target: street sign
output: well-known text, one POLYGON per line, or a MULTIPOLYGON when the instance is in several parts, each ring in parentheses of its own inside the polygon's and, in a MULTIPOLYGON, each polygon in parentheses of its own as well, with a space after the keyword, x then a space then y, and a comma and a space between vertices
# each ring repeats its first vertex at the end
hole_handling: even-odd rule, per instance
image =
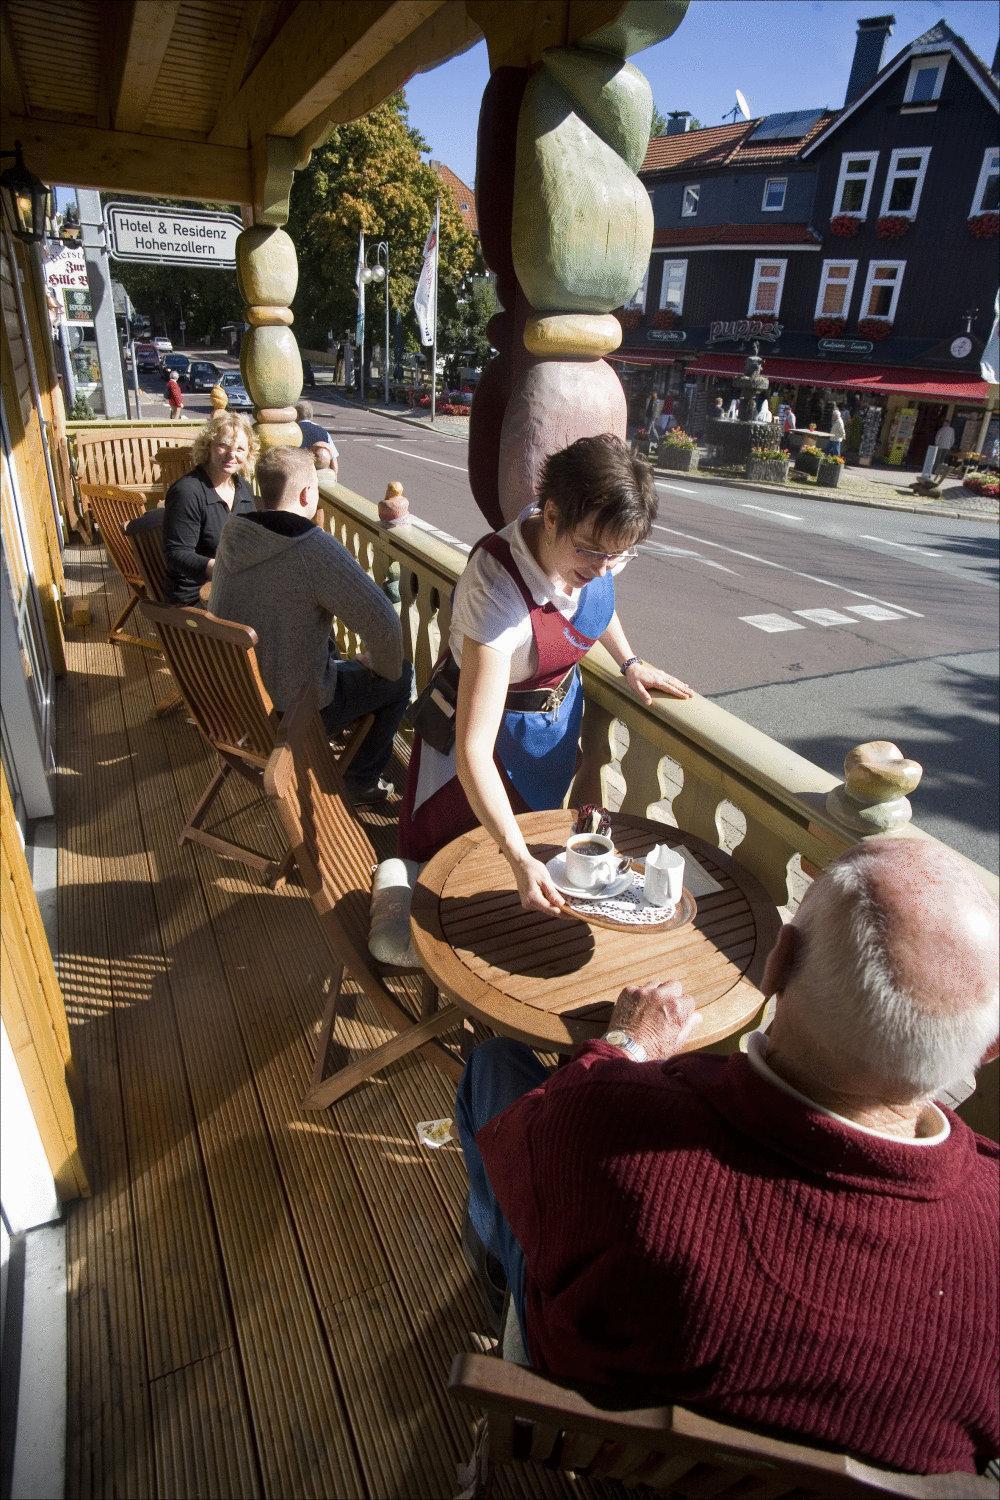
POLYGON ((119 260, 162 265, 206 266, 229 269, 235 268, 235 242, 244 225, 236 215, 189 209, 175 209, 162 205, 147 206, 128 203, 110 203, 104 212, 108 249, 111 256, 119 260))

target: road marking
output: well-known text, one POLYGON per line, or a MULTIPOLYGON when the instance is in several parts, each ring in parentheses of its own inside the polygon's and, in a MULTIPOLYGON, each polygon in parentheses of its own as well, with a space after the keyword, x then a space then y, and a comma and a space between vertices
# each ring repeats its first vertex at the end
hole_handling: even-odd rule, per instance
POLYGON ((779 614, 758 614, 739 618, 743 622, 767 633, 776 633, 804 629, 804 626, 779 614))
POLYGON ((903 617, 896 611, 884 608, 878 605, 849 605, 845 606, 854 613, 863 618, 874 621, 886 621, 903 617))
POLYGON ((673 547, 655 542, 647 542, 640 545, 640 551, 647 555, 660 556, 664 555, 689 558, 703 565, 739 577, 737 571, 717 562, 703 557, 693 549, 686 549, 673 547))
POLYGON ((674 491, 685 494, 697 494, 695 489, 657 480, 655 483, 657 488, 674 491))
POLYGON ((761 557, 757 555, 668 527, 654 523, 655 529, 689 540, 696 541, 701 545, 725 551, 729 554, 753 561, 765 566, 786 572, 820 585, 832 588, 858 598, 889 607, 914 618, 923 618, 922 614, 906 607, 893 604, 861 591, 852 589, 828 579, 822 578, 761 557))
POLYGON ((467 466, 461 466, 448 463, 404 450, 383 443, 377 442, 372 446, 410 458, 467 473, 467 466))
POLYGON ((741 508, 745 508, 789 520, 800 522, 804 519, 794 514, 781 512, 764 507, 759 506, 748 503, 741 503, 741 508))
POLYGON ((794 614, 821 626, 826 627, 855 623, 852 617, 831 609, 818 608, 814 609, 795 610, 794 614))
POLYGON ((921 555, 938 558, 943 554, 909 544, 906 544, 888 539, 863 534, 857 539, 874 541, 882 544, 916 552, 921 555))
POLYGON ((463 542, 451 534, 436 527, 418 517, 410 516, 409 520, 411 524, 415 525, 464 553, 468 553, 472 550, 470 545, 463 542))

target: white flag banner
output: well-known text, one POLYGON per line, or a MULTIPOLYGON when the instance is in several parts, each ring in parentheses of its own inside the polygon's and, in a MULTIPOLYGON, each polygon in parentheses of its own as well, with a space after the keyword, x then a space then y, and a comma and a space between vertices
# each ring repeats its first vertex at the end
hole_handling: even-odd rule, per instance
POLYGON ((432 223, 425 244, 423 255, 423 264, 414 295, 414 307, 417 317, 421 345, 432 346, 435 341, 436 309, 436 282, 437 236, 436 226, 432 223))
POLYGON ((981 378, 991 385, 1000 385, 1000 292, 995 302, 995 314, 991 332, 980 359, 981 378))
POLYGON ((363 273, 365 265, 365 244, 364 235, 362 231, 359 235, 359 243, 358 258, 356 267, 355 284, 358 297, 355 332, 355 341, 363 351, 365 335, 365 313, 363 287, 363 273))

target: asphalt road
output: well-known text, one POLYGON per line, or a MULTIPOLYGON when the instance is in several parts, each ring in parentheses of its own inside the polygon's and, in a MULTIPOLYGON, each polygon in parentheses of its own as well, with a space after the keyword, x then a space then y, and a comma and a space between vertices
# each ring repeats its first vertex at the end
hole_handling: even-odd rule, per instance
MULTIPOLYGON (((659 479, 660 511, 652 537, 619 580, 619 610, 635 651, 675 673, 743 719, 838 776, 847 750, 861 741, 887 738, 924 765, 924 777, 913 798, 916 822, 995 872, 998 868, 997 606, 998 548, 996 525, 822 502, 790 489, 787 498, 704 484, 687 484, 659 479)), ((341 400, 323 400, 321 387, 314 395, 319 421, 327 417, 339 450, 342 483, 376 501, 392 479, 402 480, 415 518, 468 546, 486 529, 469 491, 463 440, 367 412, 341 400)), ((207 398, 192 398, 189 409, 196 415, 207 398)))

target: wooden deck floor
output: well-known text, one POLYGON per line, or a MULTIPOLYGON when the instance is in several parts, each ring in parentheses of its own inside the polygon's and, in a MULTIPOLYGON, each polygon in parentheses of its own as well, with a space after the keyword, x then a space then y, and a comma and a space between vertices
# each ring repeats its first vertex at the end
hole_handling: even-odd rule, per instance
MULTIPOLYGON (((453 1493, 456 1462, 468 1454, 468 1419, 445 1392, 449 1362, 483 1324, 457 1242, 465 1173, 457 1146, 431 1152, 416 1143, 415 1121, 453 1114, 448 1081, 421 1060, 401 1063, 323 1115, 301 1112, 329 959, 303 891, 269 892, 241 867, 176 842, 178 828, 215 768, 198 735, 182 714, 153 715, 171 685, 156 656, 106 643, 108 610, 123 603, 122 586, 99 548, 67 553, 70 592, 91 602, 93 623, 70 636, 70 668, 58 700, 59 960, 79 1084, 79 1125, 94 1197, 69 1210, 69 1422, 66 1494, 75 1497, 447 1497, 453 1493)), ((498 1495, 612 1495, 610 1485, 576 1483, 536 1470, 502 1478, 498 1495)), ((243 818, 261 840, 276 840, 268 812, 258 806, 243 818)), ((383 1037, 360 1002, 354 1026, 357 1039, 383 1037)))

